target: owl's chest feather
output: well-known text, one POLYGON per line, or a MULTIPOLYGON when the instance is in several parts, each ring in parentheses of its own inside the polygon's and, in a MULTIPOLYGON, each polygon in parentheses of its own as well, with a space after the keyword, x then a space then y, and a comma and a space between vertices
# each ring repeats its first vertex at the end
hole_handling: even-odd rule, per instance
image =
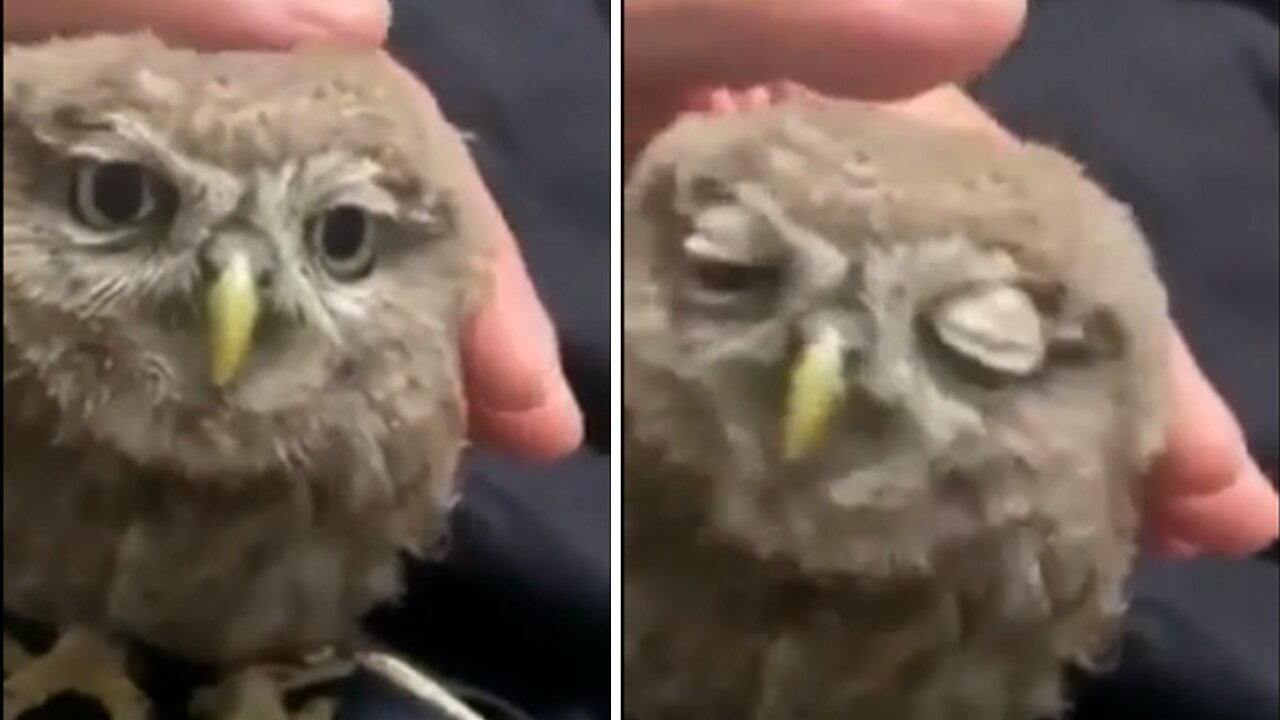
MULTIPOLYGON (((1080 621, 1094 631, 1104 624, 1105 602, 1101 595, 1080 598, 1078 612, 1012 618, 1002 615, 982 596, 940 579, 881 594, 832 587, 819 582, 780 579, 763 566, 745 566, 726 555, 710 565, 699 563, 674 570, 672 554, 664 561, 642 551, 631 552, 625 585, 624 662, 629 713, 640 720, 727 720, 731 718, 836 720, 851 717, 915 720, 1024 720, 1050 716, 1060 707, 1062 665, 1082 646, 1080 621)), ((1007 592, 1022 592, 1007 578, 1007 592)))
POLYGON ((765 558, 709 527, 685 494, 683 504, 639 488, 670 487, 633 482, 629 487, 624 524, 624 661, 628 714, 639 720, 684 720, 897 718, 901 720, 1025 720, 1051 716, 1060 706, 1063 666, 1106 648, 1119 615, 1128 554, 1117 550, 1116 532, 1105 516, 1067 519, 1042 512, 1026 523, 990 527, 924 573, 893 576, 806 572, 787 558, 765 558))
POLYGON ((197 661, 217 662, 309 651, 320 645, 347 640, 359 615, 398 590, 398 552, 404 549, 404 532, 417 530, 425 540, 442 525, 444 508, 422 498, 409 503, 356 507, 306 491, 311 478, 295 477, 266 489, 250 486, 216 491, 183 482, 152 482, 147 489, 128 489, 139 484, 129 464, 50 449, 44 452, 29 448, 25 453, 6 452, 4 495, 4 606, 20 615, 55 624, 84 623, 122 630, 166 650, 197 661), (50 477, 48 468, 61 468, 60 477, 50 477))

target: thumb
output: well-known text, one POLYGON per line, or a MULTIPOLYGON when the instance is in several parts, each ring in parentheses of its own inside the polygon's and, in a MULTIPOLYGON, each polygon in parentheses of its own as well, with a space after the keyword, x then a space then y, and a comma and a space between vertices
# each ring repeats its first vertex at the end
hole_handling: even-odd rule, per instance
POLYGON ((32 41, 52 36, 96 32, 125 32, 149 29, 169 40, 198 47, 286 47, 310 40, 346 41, 364 45, 381 45, 386 36, 391 13, 386 0, 168 0, 3 0, 5 40, 32 41))
POLYGON ((1007 47, 1020 31, 1025 13, 1025 0, 931 0, 923 3, 888 0, 798 0, 782 3, 729 0, 624 0, 625 40, 623 54, 630 82, 688 87, 707 85, 746 86, 774 80, 791 80, 827 94, 879 99, 903 96, 942 82, 961 80, 982 68, 1007 47))
POLYGON ((790 2, 744 2, 740 0, 624 0, 623 64, 626 70, 624 138, 629 149, 638 147, 690 103, 690 93, 709 87, 741 88, 778 81, 791 81, 826 95, 882 100, 906 97, 942 83, 961 81, 981 70, 1018 36, 1025 16, 1025 0, 794 0, 790 2))

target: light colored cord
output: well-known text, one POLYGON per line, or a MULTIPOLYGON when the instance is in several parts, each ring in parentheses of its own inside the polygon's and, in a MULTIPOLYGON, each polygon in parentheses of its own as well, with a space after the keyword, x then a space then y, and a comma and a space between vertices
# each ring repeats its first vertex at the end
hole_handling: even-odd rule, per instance
POLYGON ((407 663, 389 654, 378 652, 366 652, 357 655, 356 662, 367 671, 379 676, 417 699, 438 707, 447 713, 452 720, 486 720, 482 716, 472 710, 452 695, 443 685, 415 669, 407 663))

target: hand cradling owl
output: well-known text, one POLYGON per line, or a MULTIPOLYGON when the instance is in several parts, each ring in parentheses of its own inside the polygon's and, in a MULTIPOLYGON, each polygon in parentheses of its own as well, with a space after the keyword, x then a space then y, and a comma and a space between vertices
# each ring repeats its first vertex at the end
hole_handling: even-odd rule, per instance
MULTIPOLYGON (((6 48, 4 68, 4 597, 6 611, 65 631, 49 654, 24 658, 6 636, 5 719, 64 689, 98 695, 117 720, 142 717, 145 703, 121 670, 120 640, 135 640, 236 677, 262 662, 292 662, 318 650, 351 645, 359 615, 398 593, 398 554, 420 552, 439 539, 455 488, 455 469, 464 441, 464 408, 459 369, 459 329, 485 285, 484 238, 475 231, 455 186, 468 159, 459 136, 390 60, 374 52, 315 47, 288 53, 194 53, 142 35, 90 37, 6 48)), ((232 696, 221 718, 284 717, 282 708, 252 707, 232 696)))
POLYGON ((1103 193, 1071 160, 1043 146, 1003 146, 969 131, 931 127, 872 106, 807 98, 738 114, 688 116, 651 143, 633 170, 624 205, 624 705, 631 720, 1034 720, 1060 711, 1064 666, 1097 663, 1114 641, 1136 543, 1143 475, 1161 445, 1165 427, 1166 298, 1141 235, 1127 209, 1103 193))

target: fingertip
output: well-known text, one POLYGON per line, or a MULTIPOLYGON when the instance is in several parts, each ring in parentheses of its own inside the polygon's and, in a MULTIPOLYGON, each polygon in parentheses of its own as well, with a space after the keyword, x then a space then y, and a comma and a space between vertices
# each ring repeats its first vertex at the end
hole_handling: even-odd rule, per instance
POLYGON ((513 325, 507 321, 516 310, 491 305, 478 317, 464 347, 467 393, 470 403, 470 433, 475 439, 503 451, 531 460, 553 460, 571 453, 582 441, 584 430, 580 409, 563 375, 553 336, 544 349, 541 333, 529 324, 513 325))
POLYGON ((574 452, 581 446, 584 436, 584 421, 576 399, 565 382, 557 382, 540 405, 528 410, 513 412, 494 411, 481 406, 474 407, 471 416, 472 434, 477 440, 527 460, 543 462, 558 460, 574 452))
POLYGON ((529 276, 515 240, 506 226, 497 207, 490 200, 479 176, 472 170, 467 173, 468 181, 460 188, 467 196, 479 231, 488 233, 495 239, 491 255, 488 293, 463 337, 463 359, 469 398, 487 412, 499 416, 514 416, 546 405, 564 383, 556 331, 529 276))
MULTIPOLYGON (((827 23, 834 44, 836 32, 851 35, 862 34, 867 54, 885 58, 885 62, 858 67, 819 60, 800 42, 790 50, 799 57, 810 57, 812 81, 805 83, 819 91, 871 100, 892 100, 910 96, 943 83, 963 83, 978 75, 1006 52, 1022 33, 1027 12, 1025 0, 931 0, 927 2, 889 2, 882 0, 829 3, 835 10, 827 23)), ((827 58, 835 57, 834 52, 827 52, 827 58)))
POLYGON ((504 292, 495 288, 495 292, 474 317, 463 338, 463 359, 468 395, 472 402, 494 413, 503 414, 519 413, 534 409, 546 403, 560 371, 553 333, 533 310, 513 303, 504 292))
POLYGON ((1165 535, 1179 542, 1192 544, 1208 552, 1230 555, 1243 555, 1259 551, 1275 541, 1280 534, 1280 497, 1267 478, 1250 463, 1225 489, 1213 494, 1172 499, 1162 512, 1161 524, 1168 529, 1165 535))
POLYGON ((1210 384, 1182 338, 1175 333, 1172 338, 1171 373, 1171 415, 1165 451, 1157 461, 1153 473, 1160 495, 1177 496, 1211 495, 1225 490, 1252 465, 1239 424, 1226 403, 1210 384))
POLYGON ((954 18, 948 23, 938 25, 938 31, 946 41, 939 46, 950 51, 939 58, 939 70, 933 73, 943 72, 948 82, 962 84, 978 75, 1006 53, 1022 34, 1025 27, 1027 8, 1027 0, 947 0, 941 4, 950 7, 954 18), (968 29, 964 32, 956 31, 957 27, 968 29))

